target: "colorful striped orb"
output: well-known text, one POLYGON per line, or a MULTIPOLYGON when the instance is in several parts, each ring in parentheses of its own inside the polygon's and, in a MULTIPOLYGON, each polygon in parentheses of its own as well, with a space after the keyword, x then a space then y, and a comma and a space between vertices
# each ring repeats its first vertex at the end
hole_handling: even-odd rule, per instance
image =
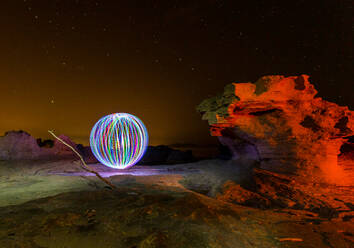
POLYGON ((135 116, 127 113, 114 113, 101 118, 94 126, 91 131, 90 138, 90 143, 91 149, 95 157, 103 164, 112 168, 119 169, 125 169, 130 167, 137 163, 142 157, 148 145, 148 134, 146 128, 141 120, 135 116))

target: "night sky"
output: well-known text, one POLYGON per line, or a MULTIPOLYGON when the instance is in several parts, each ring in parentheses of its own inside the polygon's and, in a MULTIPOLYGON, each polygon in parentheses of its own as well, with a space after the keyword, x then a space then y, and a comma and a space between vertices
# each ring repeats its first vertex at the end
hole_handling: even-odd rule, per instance
POLYGON ((147 126, 151 145, 182 143, 205 144, 215 142, 209 135, 208 126, 194 109, 204 99, 221 91, 227 83, 254 81, 264 75, 279 74, 286 75, 309 74, 320 96, 327 100, 354 108, 353 87, 353 4, 350 0, 294 1, 219 1, 215 0, 189 1, 168 0, 158 1, 131 0, 127 1, 53 0, 2 0, 0 7, 0 77, 0 136, 6 131, 22 129, 37 137, 49 137, 46 130, 51 129, 69 136, 77 142, 88 143, 89 132, 96 121, 104 115, 116 112, 129 112, 141 118, 147 126))

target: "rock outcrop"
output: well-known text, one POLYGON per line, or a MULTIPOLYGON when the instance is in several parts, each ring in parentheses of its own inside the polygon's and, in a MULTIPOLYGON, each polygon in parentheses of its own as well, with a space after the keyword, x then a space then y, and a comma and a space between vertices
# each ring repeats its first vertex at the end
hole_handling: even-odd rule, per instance
MULTIPOLYGON (((6 132, 4 136, 0 137, 0 160, 21 160, 54 159, 71 158, 75 157, 72 151, 67 147, 58 141, 56 140, 51 142, 47 141, 46 142, 42 142, 36 139, 26 132, 22 131, 9 131, 11 132, 6 132)), ((71 139, 64 135, 58 136, 76 149, 76 144, 70 140, 71 139)))
POLYGON ((38 146, 37 141, 29 134, 23 131, 11 131, 4 134, 6 135, 0 137, 0 160, 7 160, 30 159, 35 159, 42 155, 42 148, 38 146))
MULTIPOLYGON (((57 140, 46 140, 36 139, 26 132, 22 131, 9 131, 11 132, 6 132, 4 136, 0 137, 0 160, 38 160, 45 159, 49 160, 78 158, 77 157, 72 150, 57 140)), ((160 145, 162 146, 149 146, 145 154, 138 164, 143 165, 170 164, 194 162, 195 160, 191 151, 183 151, 170 148, 171 147, 160 145)), ((59 138, 60 138, 73 147, 82 155, 86 163, 98 163, 98 161, 92 153, 90 146, 82 146, 84 145, 74 143, 70 138, 64 135, 60 135, 59 138)))
POLYGON ((168 146, 162 145, 158 145, 160 146, 148 146, 146 151, 144 155, 140 161, 139 160, 138 164, 145 165, 168 164, 185 163, 196 161, 195 160, 191 151, 184 151, 173 149, 168 146))
POLYGON ((217 194, 216 198, 220 200, 233 203, 262 209, 305 210, 315 214, 322 218, 331 219, 341 218, 348 221, 352 219, 354 207, 353 187, 338 187, 337 185, 321 184, 313 184, 301 179, 260 169, 254 169, 253 177, 254 185, 241 185, 233 181, 227 181, 223 186, 222 190, 217 194))
POLYGON ((346 173, 347 169, 338 164, 338 156, 341 152, 341 147, 354 133, 354 112, 345 107, 326 101, 319 97, 315 97, 317 93, 314 87, 309 81, 307 75, 291 76, 293 77, 275 76, 264 76, 254 83, 234 83, 226 86, 223 94, 204 100, 197 108, 204 120, 209 120, 211 134, 218 137, 221 143, 228 147, 232 154, 232 159, 236 160, 240 159, 255 161, 263 169, 279 173, 300 176, 310 181, 318 181, 337 184, 352 184, 353 179, 346 173))
POLYGON ((94 155, 92 151, 90 146, 85 146, 81 144, 78 144, 76 147, 76 148, 82 156, 84 160, 87 164, 94 164, 99 162, 95 156, 94 155))

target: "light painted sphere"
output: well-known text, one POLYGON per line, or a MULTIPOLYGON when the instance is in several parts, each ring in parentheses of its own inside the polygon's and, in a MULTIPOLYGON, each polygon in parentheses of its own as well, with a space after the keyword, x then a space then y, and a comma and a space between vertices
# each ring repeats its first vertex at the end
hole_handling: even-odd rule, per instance
POLYGON ((91 149, 95 157, 103 164, 112 168, 119 169, 125 169, 130 167, 137 163, 142 157, 148 145, 148 134, 146 128, 141 120, 135 116, 127 113, 114 113, 101 118, 94 126, 91 131, 90 138, 90 143, 91 149))

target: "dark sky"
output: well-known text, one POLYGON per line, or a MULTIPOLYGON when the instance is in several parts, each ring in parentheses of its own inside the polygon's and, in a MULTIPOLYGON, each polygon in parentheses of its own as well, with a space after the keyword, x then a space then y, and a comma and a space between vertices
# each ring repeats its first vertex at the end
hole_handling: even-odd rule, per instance
POLYGON ((202 120, 194 108, 201 100, 217 93, 228 83, 253 81, 264 75, 277 74, 289 75, 308 74, 323 98, 353 108, 353 4, 350 0, 244 1, 191 0, 185 1, 170 0, 156 1, 132 0, 125 1, 55 0, 2 0, 0 8, 0 95, 0 133, 15 129, 23 129, 38 137, 48 137, 47 130, 52 128, 58 133, 64 133, 78 142, 87 143, 91 127, 103 115, 116 112, 128 112, 136 115, 144 121, 149 131, 151 144, 192 143, 200 144, 214 142, 209 136, 207 123, 202 120))

